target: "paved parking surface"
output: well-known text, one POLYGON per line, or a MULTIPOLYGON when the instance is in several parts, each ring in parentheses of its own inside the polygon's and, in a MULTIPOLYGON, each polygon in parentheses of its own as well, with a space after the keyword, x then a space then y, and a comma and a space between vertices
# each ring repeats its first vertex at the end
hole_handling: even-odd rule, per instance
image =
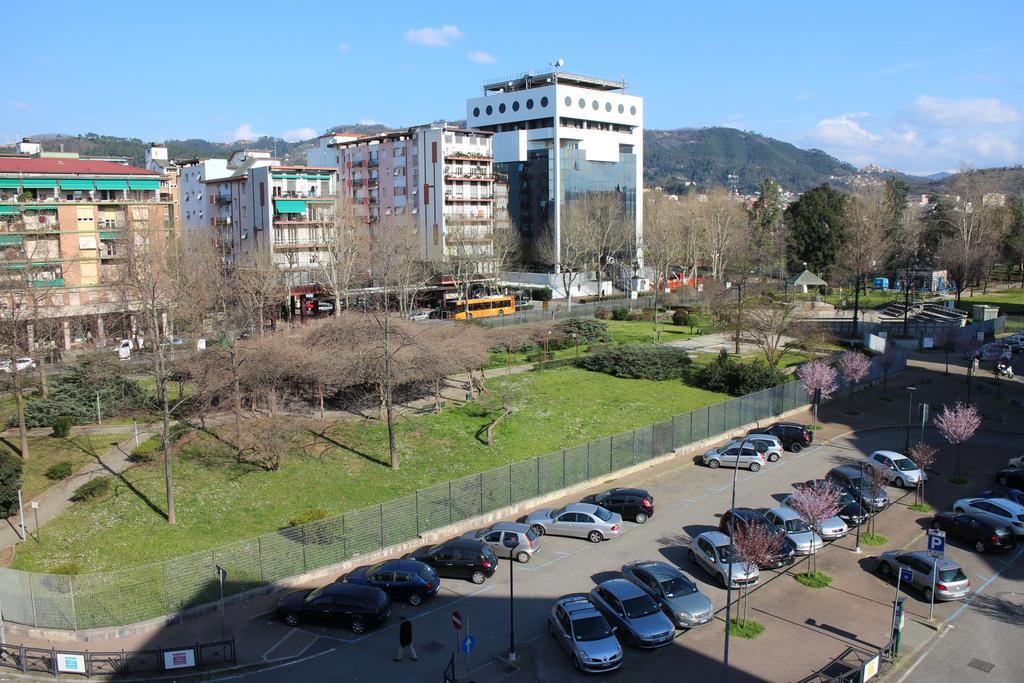
MULTIPOLYGON (((622 563, 637 559, 662 559, 676 564, 693 577, 719 610, 725 607, 726 596, 700 568, 690 566, 685 554, 690 537, 717 525, 717 516, 729 506, 733 471, 688 465, 644 473, 615 484, 646 486, 656 497, 657 514, 642 527, 628 521, 621 537, 596 545, 577 539, 544 536, 540 553, 530 564, 511 566, 503 560, 497 575, 482 586, 446 579, 438 596, 418 609, 399 603, 388 626, 359 637, 340 629, 305 627, 290 630, 266 615, 267 627, 280 634, 263 658, 268 662, 299 655, 298 660, 243 677, 257 681, 398 681, 439 680, 456 643, 450 612, 458 608, 478 645, 470 657, 455 657, 460 680, 554 681, 580 678, 546 632, 545 620, 553 599, 566 593, 590 591, 596 583, 617 576, 622 563), (393 663, 399 614, 413 619, 419 662, 393 663), (521 668, 512 670, 494 659, 509 649, 509 569, 515 571, 515 633, 521 668)), ((849 646, 873 650, 887 643, 894 588, 874 573, 876 550, 865 547, 860 555, 853 552, 853 537, 847 536, 819 553, 819 568, 835 577, 831 587, 817 591, 798 585, 787 572, 763 572, 762 586, 749 595, 749 616, 766 624, 766 632, 755 641, 731 640, 732 681, 797 681, 821 668, 849 646)), ((1007 629, 1020 629, 1019 592, 1023 561, 1020 555, 982 556, 954 545, 948 554, 964 564, 979 595, 969 607, 962 603, 936 604, 936 618, 953 620, 954 628, 909 675, 906 680, 955 680, 936 675, 952 666, 939 654, 964 631, 989 646, 978 651, 977 658, 997 666, 988 677, 955 679, 1000 681, 999 672, 1024 671, 1019 648, 1001 648, 996 643, 1013 642, 1007 629)), ((831 467, 881 447, 901 448, 904 431, 891 429, 857 433, 834 444, 787 455, 756 474, 741 470, 737 477, 737 506, 772 507, 799 482, 822 475, 831 467)), ((685 670, 687 679, 699 680, 721 676, 724 610, 714 623, 679 635, 672 645, 650 653, 627 648, 623 667, 606 680, 667 680, 685 670)), ((892 539, 887 547, 923 547, 923 516, 898 503, 878 518, 878 531, 892 539)), ((989 468, 1015 454, 999 436, 983 436, 963 452, 989 468)), ((957 496, 969 494, 934 477, 926 493, 936 507, 943 510, 957 496)), ((929 607, 919 595, 908 597, 909 619, 926 622, 929 607)))

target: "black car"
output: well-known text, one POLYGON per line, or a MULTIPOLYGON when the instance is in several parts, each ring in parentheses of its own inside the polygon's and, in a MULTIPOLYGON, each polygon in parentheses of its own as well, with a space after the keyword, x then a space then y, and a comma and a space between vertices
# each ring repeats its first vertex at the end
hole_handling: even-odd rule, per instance
MULTIPOLYGON (((868 510, 864 507, 843 487, 837 487, 841 491, 838 503, 841 507, 837 515, 841 519, 851 528, 859 525, 865 522, 868 518, 869 514, 868 510)), ((803 487, 812 487, 816 485, 829 484, 835 486, 834 482, 829 481, 822 479, 804 481, 803 487)))
POLYGON ((371 586, 384 590, 393 599, 405 600, 414 606, 420 605, 425 599, 436 594, 440 586, 440 579, 434 569, 426 563, 410 559, 401 559, 381 562, 375 565, 358 567, 337 580, 348 583, 371 586))
POLYGON ((871 512, 879 512, 888 507, 891 501, 886 491, 874 485, 868 476, 858 467, 845 465, 832 468, 826 475, 826 479, 844 489, 857 501, 871 512))
POLYGON ((289 626, 295 626, 301 623, 311 623, 346 626, 359 635, 369 628, 382 624, 390 617, 392 605, 390 597, 383 590, 374 587, 343 583, 334 583, 316 589, 295 591, 286 595, 279 601, 276 611, 278 616, 289 626))
POLYGON ((654 516, 654 497, 646 490, 634 488, 614 488, 604 492, 587 496, 579 502, 598 505, 610 511, 618 513, 625 519, 630 519, 639 524, 645 523, 649 518, 654 516))
POLYGON ((936 514, 931 524, 932 529, 941 529, 949 535, 972 544, 978 552, 986 552, 1011 549, 1015 546, 1015 538, 1013 530, 1005 525, 984 516, 976 514, 951 512, 941 512, 936 514))
POLYGON ((748 524, 758 525, 772 533, 783 535, 783 546, 773 557, 771 562, 759 568, 766 569, 779 568, 793 563, 795 556, 795 548, 785 533, 773 524, 761 513, 750 508, 739 507, 728 510, 722 514, 719 523, 719 531, 729 536, 733 525, 737 526, 748 524))
POLYGON ((426 563, 433 567, 439 576, 446 578, 466 579, 480 585, 497 570, 498 558, 490 546, 484 542, 471 539, 456 538, 433 546, 424 546, 411 553, 408 558, 426 563))
POLYGON ((813 431, 806 426, 795 422, 778 422, 768 427, 756 428, 748 431, 748 434, 769 434, 777 437, 785 449, 795 453, 806 447, 810 446, 813 441, 813 431))
POLYGON ((1024 489, 1024 469, 1012 467, 1008 467, 1000 470, 996 476, 996 481, 1001 485, 1005 487, 1020 489, 1024 489))

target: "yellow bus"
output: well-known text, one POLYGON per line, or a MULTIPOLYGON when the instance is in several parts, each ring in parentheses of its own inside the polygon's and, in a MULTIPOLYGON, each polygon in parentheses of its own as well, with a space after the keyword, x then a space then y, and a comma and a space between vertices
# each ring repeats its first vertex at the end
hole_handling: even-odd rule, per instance
POLYGON ((451 302, 448 307, 448 318, 462 320, 515 314, 516 304, 514 296, 489 296, 491 297, 477 298, 468 300, 468 313, 465 299, 451 302))

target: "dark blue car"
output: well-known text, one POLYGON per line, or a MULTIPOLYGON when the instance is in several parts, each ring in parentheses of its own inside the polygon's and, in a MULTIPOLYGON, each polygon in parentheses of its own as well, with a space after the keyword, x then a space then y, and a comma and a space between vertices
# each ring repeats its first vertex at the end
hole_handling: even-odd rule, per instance
POLYGON ((378 564, 358 567, 338 580, 347 583, 377 587, 386 592, 392 599, 405 601, 414 606, 420 605, 424 600, 437 593, 440 586, 440 580, 435 570, 426 563, 410 559, 387 560, 378 564))

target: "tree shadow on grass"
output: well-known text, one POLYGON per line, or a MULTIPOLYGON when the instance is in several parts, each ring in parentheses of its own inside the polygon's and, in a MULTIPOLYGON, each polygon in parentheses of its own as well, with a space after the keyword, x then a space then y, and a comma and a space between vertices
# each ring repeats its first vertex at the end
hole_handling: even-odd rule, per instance
MULTIPOLYGON (((87 441, 83 444, 71 439, 65 439, 84 453, 91 457, 111 476, 120 482, 120 485, 127 489, 143 502, 149 508, 163 519, 167 520, 167 513, 150 499, 121 473, 116 472, 107 465, 102 459, 102 454, 96 452, 91 443, 87 441)), ((123 454, 124 452, 117 443, 112 444, 119 449, 123 454)))
POLYGON ((390 468, 390 461, 383 460, 369 453, 358 450, 355 448, 342 443, 331 436, 328 435, 327 428, 321 431, 317 431, 312 429, 306 428, 309 433, 337 447, 342 450, 362 458, 368 462, 386 468, 390 468))

